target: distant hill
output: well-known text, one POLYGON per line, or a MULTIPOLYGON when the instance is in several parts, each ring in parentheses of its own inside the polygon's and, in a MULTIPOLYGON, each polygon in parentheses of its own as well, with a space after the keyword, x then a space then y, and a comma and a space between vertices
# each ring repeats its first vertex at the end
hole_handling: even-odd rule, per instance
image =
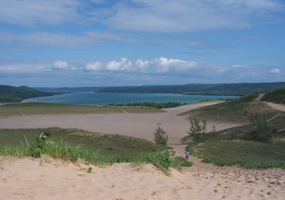
POLYGON ((161 85, 139 86, 132 86, 110 87, 102 87, 95 92, 102 93, 170 93, 190 95, 206 95, 229 96, 242 96, 255 93, 263 93, 274 90, 278 89, 285 88, 285 82, 276 82, 272 83, 244 83, 222 84, 197 84, 175 85, 161 85))
POLYGON ((24 99, 37 97, 50 96, 55 95, 60 93, 50 92, 46 92, 37 90, 24 86, 16 87, 5 85, 0 85, 0 103, 15 102, 20 102, 24 99))
POLYGON ((53 92, 63 92, 67 93, 78 92, 94 92, 101 88, 102 87, 50 87, 52 88, 46 87, 33 87, 33 89, 40 90, 40 91, 53 92))
POLYGON ((261 98, 261 101, 265 101, 277 103, 285 104, 285 88, 277 90, 274 91, 268 92, 261 98))

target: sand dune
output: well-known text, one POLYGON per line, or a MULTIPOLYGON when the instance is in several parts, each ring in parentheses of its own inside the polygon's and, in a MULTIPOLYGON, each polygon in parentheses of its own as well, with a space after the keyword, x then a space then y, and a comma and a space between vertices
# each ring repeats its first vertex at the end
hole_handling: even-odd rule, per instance
POLYGON ((210 165, 201 165, 186 169, 181 173, 172 169, 172 176, 168 177, 164 175, 153 166, 149 165, 134 166, 131 164, 117 164, 104 168, 99 168, 95 166, 90 166, 93 168, 91 173, 86 173, 87 166, 82 164, 78 165, 63 163, 60 161, 49 160, 44 162, 40 159, 23 158, 25 159, 6 159, 1 161, 3 170, 0 174, 0 189, 1 187, 0 199, 33 199, 37 200, 50 199, 97 199, 95 200, 108 199, 113 200, 118 199, 122 199, 126 200, 131 199, 163 199, 167 200, 180 199, 191 199, 195 200, 200 199, 275 199, 285 199, 285 189, 284 184, 285 180, 284 171, 280 170, 247 170, 236 167, 218 167, 210 165))
MULTIPOLYGON (((131 199, 183 199, 276 199, 285 199, 285 180, 284 171, 279 169, 269 170, 248 170, 237 167, 220 167, 210 164, 203 163, 195 157, 189 157, 194 163, 193 167, 184 169, 182 173, 175 170, 171 170, 172 176, 168 177, 151 165, 134 166, 130 164, 117 164, 103 168, 92 166, 92 173, 85 172, 89 166, 82 164, 63 163, 59 160, 23 158, 24 159, 0 158, 0 199, 78 199, 122 199, 126 200, 131 199)), ((128 113, 118 114, 88 115, 63 115, 29 116, 13 117, 5 119, 0 119, 0 128, 42 128, 54 126, 65 128, 75 128, 104 133, 127 135, 152 140, 154 131, 157 127, 157 123, 161 123, 161 127, 169 134, 170 139, 169 144, 173 146, 178 156, 185 156, 185 144, 180 144, 180 139, 186 135, 186 131, 189 130, 189 121, 182 116, 175 115, 202 105, 191 105, 177 108, 167 109, 167 113, 149 114, 132 114, 128 113), (171 139, 174 134, 176 139, 171 139)), ((218 130, 238 125, 238 124, 215 123, 218 130)), ((208 127, 213 126, 210 122, 208 127)))

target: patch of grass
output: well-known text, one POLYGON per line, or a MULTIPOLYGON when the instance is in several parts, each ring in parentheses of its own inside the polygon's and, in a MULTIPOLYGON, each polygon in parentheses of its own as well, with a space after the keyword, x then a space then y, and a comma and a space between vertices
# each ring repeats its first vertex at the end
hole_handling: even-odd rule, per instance
POLYGON ((265 169, 270 168, 280 168, 285 169, 285 142, 274 143, 264 143, 244 141, 239 140, 229 141, 217 140, 215 141, 208 141, 204 143, 196 144, 192 144, 188 146, 189 152, 199 158, 203 159, 203 162, 207 162, 222 166, 225 165, 233 165, 237 164, 249 168, 261 168, 265 169))

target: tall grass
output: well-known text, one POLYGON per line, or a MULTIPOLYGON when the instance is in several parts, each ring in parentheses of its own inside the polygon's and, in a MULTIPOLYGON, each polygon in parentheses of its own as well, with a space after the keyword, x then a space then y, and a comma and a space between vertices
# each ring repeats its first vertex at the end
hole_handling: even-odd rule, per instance
POLYGON ((183 166, 193 166, 190 162, 183 160, 185 158, 175 159, 173 158, 174 152, 167 149, 162 151, 158 151, 145 153, 137 154, 131 154, 124 156, 117 155, 113 156, 109 156, 103 155, 99 153, 101 151, 95 149, 89 150, 84 149, 82 145, 70 145, 61 141, 62 142, 55 142, 48 140, 44 132, 37 138, 37 142, 31 142, 25 136, 25 142, 21 142, 21 145, 14 145, 10 144, 2 145, 0 143, 0 156, 11 156, 22 157, 29 156, 37 158, 43 156, 41 155, 46 155, 53 158, 71 162, 74 163, 79 162, 83 162, 87 164, 99 165, 100 166, 105 165, 109 165, 115 163, 150 163, 167 174, 169 172, 169 168, 171 167, 179 169, 183 166))
MULTIPOLYGON (((192 163, 184 160, 180 158, 175 160, 167 151, 163 152, 154 152, 147 154, 143 154, 135 156, 117 156, 111 157, 99 155, 97 151, 87 151, 80 148, 80 146, 72 147, 63 143, 48 143, 43 149, 40 155, 46 155, 55 159, 59 159, 70 162, 74 163, 79 162, 83 162, 87 164, 91 164, 99 166, 110 165, 116 163, 148 163, 152 164, 167 174, 170 167, 174 168, 179 169, 183 166, 191 167, 192 163)), ((12 146, 10 145, 0 146, 0 156, 7 156, 24 157, 28 156, 33 157, 39 157, 38 154, 39 149, 36 144, 31 144, 27 143, 20 146, 12 146)))

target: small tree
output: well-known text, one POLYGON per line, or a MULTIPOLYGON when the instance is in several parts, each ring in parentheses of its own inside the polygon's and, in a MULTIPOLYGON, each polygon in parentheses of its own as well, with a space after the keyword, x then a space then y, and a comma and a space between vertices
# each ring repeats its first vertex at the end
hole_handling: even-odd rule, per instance
POLYGON ((255 114, 251 114, 250 118, 251 124, 251 131, 246 134, 245 135, 245 139, 250 140, 260 141, 264 142, 268 142, 271 140, 272 136, 272 131, 270 131, 269 125, 267 120, 266 120, 265 116, 261 116, 260 114, 256 113, 255 114))
POLYGON ((206 129, 207 124, 206 120, 203 120, 201 125, 200 123, 202 122, 200 120, 194 117, 195 118, 190 118, 190 131, 185 131, 189 134, 181 139, 182 142, 186 142, 187 141, 192 140, 195 142, 204 142, 205 140, 212 139, 217 137, 216 129, 215 126, 213 126, 210 133, 206 133, 206 129))
POLYGON ((154 142, 158 144, 160 144, 167 145, 168 137, 166 134, 166 133, 162 128, 158 127, 154 133, 154 142))

